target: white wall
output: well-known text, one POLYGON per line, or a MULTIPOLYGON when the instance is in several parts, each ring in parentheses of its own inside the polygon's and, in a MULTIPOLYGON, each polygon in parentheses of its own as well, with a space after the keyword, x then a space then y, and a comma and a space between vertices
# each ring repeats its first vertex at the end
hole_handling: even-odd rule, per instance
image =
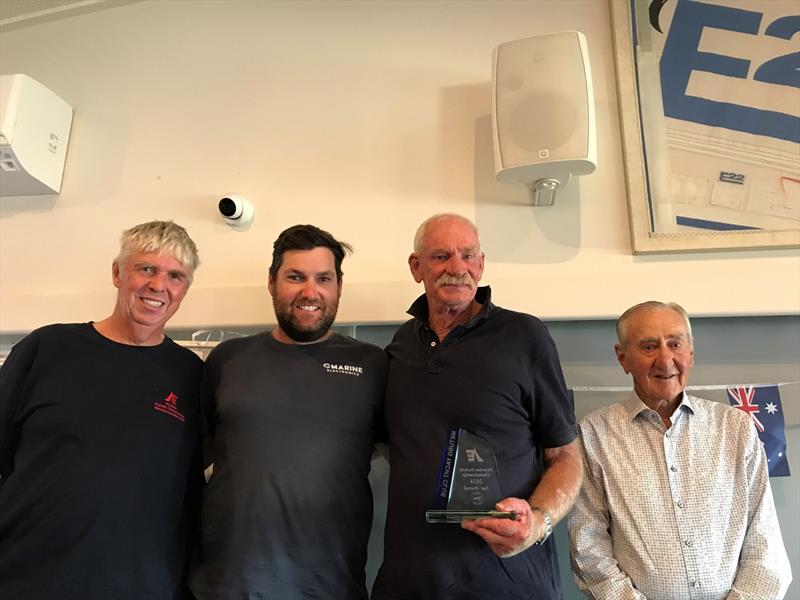
POLYGON ((121 229, 152 218, 172 219, 185 226, 198 244, 203 262, 182 310, 172 319, 171 326, 235 325, 273 322, 272 311, 264 286, 272 241, 283 228, 299 222, 315 223, 354 245, 357 253, 345 261, 345 287, 339 322, 389 322, 403 320, 406 307, 419 290, 412 282, 405 263, 417 224, 434 212, 457 211, 477 220, 488 261, 485 276, 500 304, 548 318, 611 317, 639 300, 654 298, 680 301, 693 315, 780 314, 800 312, 800 257, 796 250, 782 250, 633 257, 630 250, 608 5, 601 0, 481 2, 265 2, 152 0, 0 33, 0 73, 23 72, 43 82, 76 108, 62 194, 56 198, 0 200, 0 331, 23 331, 47 322, 98 319, 109 314, 114 296, 109 270, 121 229), (493 181, 489 115, 492 48, 500 42, 565 28, 583 31, 588 37, 598 118, 599 168, 563 194, 552 209, 531 209, 523 187, 500 185, 493 181), (258 213, 247 231, 234 231, 222 223, 216 212, 216 200, 227 191, 250 197, 258 213))

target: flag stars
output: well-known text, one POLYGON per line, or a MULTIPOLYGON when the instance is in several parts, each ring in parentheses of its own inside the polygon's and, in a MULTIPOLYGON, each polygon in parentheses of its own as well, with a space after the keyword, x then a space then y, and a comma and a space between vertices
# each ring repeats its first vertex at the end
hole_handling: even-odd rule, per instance
POLYGON ((750 385, 727 386, 728 400, 733 407, 747 414, 755 425, 758 432, 759 439, 766 455, 770 477, 791 476, 787 458, 784 428, 784 415, 778 385, 755 384, 750 385))

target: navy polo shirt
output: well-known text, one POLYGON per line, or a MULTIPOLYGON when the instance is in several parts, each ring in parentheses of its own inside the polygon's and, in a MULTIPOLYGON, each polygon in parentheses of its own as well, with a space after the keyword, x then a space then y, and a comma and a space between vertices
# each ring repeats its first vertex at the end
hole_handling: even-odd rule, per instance
POLYGON ((400 327, 387 350, 390 360, 386 402, 391 467, 384 558, 372 595, 375 600, 410 598, 452 599, 527 598, 562 598, 553 538, 512 558, 498 559, 480 537, 453 524, 426 524, 424 511, 435 507, 436 487, 443 452, 450 429, 462 428, 487 440, 493 447, 498 461, 501 496, 528 499, 544 471, 543 449, 567 445, 577 437, 573 401, 568 395, 554 342, 542 322, 535 317, 494 306, 489 286, 479 288, 475 298, 483 307, 468 324, 455 327, 441 342, 428 325, 428 304, 424 294, 408 310, 414 318, 400 327))

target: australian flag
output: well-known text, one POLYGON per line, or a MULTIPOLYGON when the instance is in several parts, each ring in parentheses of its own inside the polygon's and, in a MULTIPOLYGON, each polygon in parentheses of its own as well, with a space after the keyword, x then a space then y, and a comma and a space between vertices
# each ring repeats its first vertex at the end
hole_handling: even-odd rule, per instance
POLYGON ((790 476, 790 472, 786 452, 786 444, 784 430, 784 420, 778 386, 765 386, 727 387, 728 398, 732 406, 748 414, 756 427, 760 439, 764 445, 768 461, 769 475, 775 477, 790 476))

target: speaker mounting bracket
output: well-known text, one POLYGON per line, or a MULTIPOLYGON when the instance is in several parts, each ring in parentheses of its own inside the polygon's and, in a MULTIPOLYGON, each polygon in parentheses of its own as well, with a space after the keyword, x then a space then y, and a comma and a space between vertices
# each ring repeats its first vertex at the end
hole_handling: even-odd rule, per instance
POLYGON ((556 192, 562 183, 558 180, 553 178, 546 178, 535 181, 528 188, 532 205, 537 207, 546 206, 551 206, 554 204, 556 192))

